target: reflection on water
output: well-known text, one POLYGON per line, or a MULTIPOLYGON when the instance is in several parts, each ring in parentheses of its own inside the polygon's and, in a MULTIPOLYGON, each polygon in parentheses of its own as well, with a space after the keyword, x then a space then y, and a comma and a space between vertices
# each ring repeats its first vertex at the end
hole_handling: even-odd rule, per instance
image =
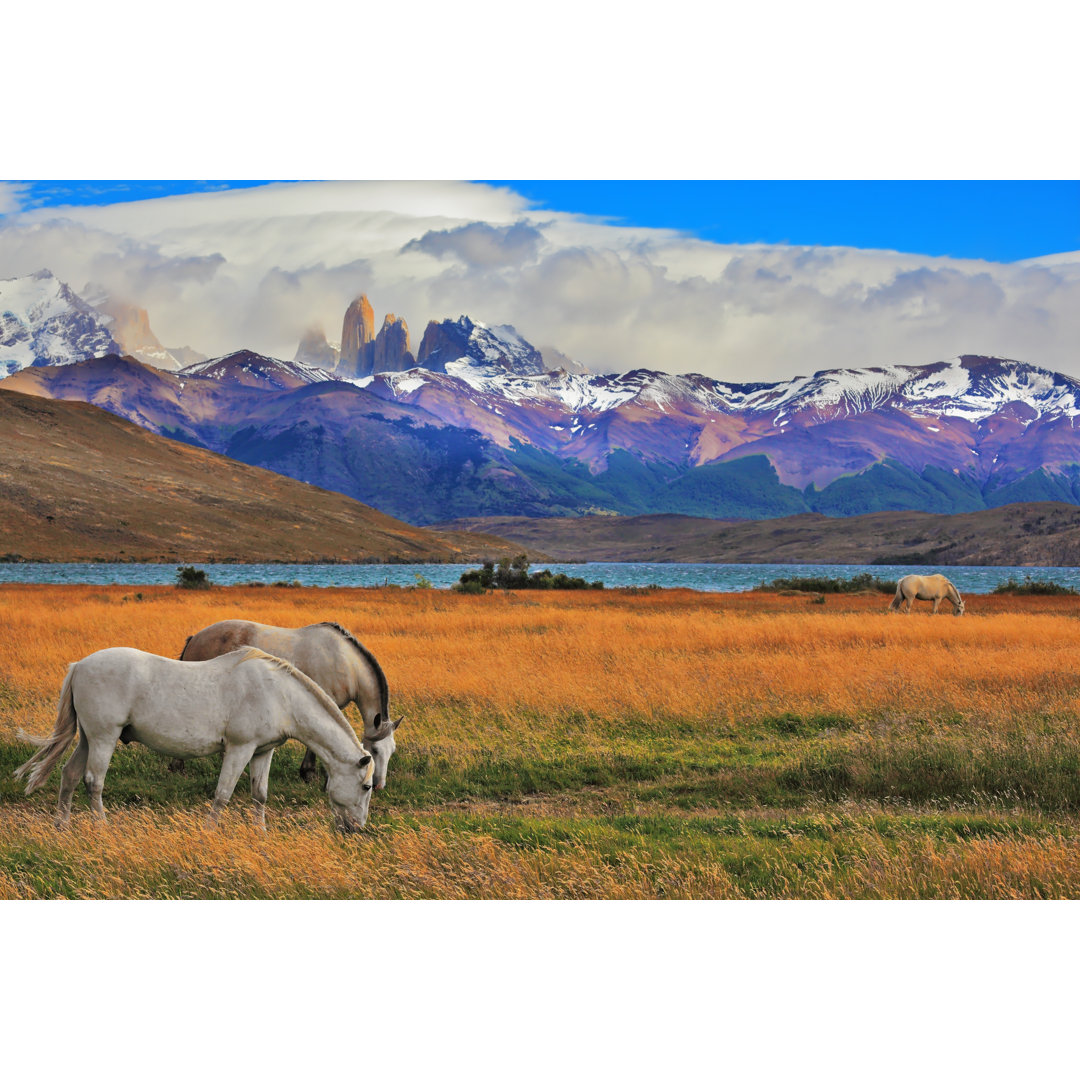
MULTIPOLYGON (((548 569, 603 582, 607 587, 655 585, 725 592, 743 591, 778 577, 816 576, 849 578, 864 572, 890 581, 909 573, 945 573, 963 593, 986 593, 1010 577, 1020 581, 1026 576, 1080 588, 1080 567, 888 566, 799 564, 554 563, 533 565, 532 570, 548 569)), ((413 586, 422 578, 438 588, 449 588, 467 567, 452 564, 334 565, 306 564, 198 564, 215 584, 295 582, 307 586, 336 587, 413 586)), ((134 586, 176 583, 176 567, 170 564, 108 563, 0 563, 0 583, 120 584, 134 586)))

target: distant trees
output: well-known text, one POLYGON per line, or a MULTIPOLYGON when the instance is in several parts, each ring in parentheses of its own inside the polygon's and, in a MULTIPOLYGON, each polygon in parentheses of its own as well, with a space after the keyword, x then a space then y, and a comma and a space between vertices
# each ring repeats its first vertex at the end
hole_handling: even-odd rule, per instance
POLYGON ((529 574, 530 561, 524 552, 513 558, 505 557, 496 564, 493 560, 486 560, 480 569, 466 571, 454 587, 454 591, 472 594, 479 594, 495 589, 603 589, 603 581, 588 582, 581 577, 570 577, 562 572, 555 574, 546 569, 529 574))

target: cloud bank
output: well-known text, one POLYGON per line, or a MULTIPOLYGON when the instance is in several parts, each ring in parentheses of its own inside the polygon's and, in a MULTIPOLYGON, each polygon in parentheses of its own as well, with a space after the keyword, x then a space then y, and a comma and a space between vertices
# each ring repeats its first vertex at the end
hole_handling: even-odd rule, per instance
POLYGON ((415 349, 427 321, 464 314, 489 324, 511 323, 533 343, 552 345, 598 372, 643 367, 744 381, 777 379, 830 367, 929 362, 966 352, 1008 356, 1080 376, 1080 252, 1010 264, 855 249, 709 243, 666 230, 636 228, 533 208, 514 191, 480 184, 421 182, 294 183, 96 207, 51 208, 18 212, 17 191, 0 191, 11 211, 0 220, 0 277, 20 276, 47 267, 78 291, 91 281, 148 310, 156 334, 168 346, 188 345, 212 356, 244 347, 288 359, 306 327, 321 324, 332 341, 338 338, 345 307, 360 291, 369 294, 378 322, 390 311, 408 320, 415 349))

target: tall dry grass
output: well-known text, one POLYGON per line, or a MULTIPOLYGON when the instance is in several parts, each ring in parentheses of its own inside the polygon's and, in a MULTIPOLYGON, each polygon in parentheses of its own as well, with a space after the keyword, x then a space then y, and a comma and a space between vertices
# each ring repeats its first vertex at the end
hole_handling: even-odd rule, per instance
POLYGON ((240 617, 287 626, 334 619, 352 630, 379 657, 391 683, 393 711, 447 711, 453 722, 445 735, 464 738, 478 725, 489 739, 506 732, 517 741, 583 714, 600 721, 602 733, 622 718, 671 719, 705 729, 735 729, 781 713, 835 715, 863 727, 933 721, 1004 729, 1050 717, 1066 726, 1076 724, 1080 686, 1080 600, 992 603, 977 597, 967 617, 886 614, 881 598, 855 598, 824 608, 807 604, 805 598, 657 594, 644 596, 586 593, 462 596, 425 590, 304 590, 231 588, 196 594, 161 588, 142 590, 143 602, 130 589, 38 586, 0 588, 0 694, 15 695, 19 708, 0 707, 0 738, 10 737, 17 723, 46 727, 67 664, 101 648, 120 644, 178 657, 187 635, 220 618, 240 617))
POLYGON ((1075 897, 1080 879, 1080 848, 1073 833, 1049 830, 1044 835, 976 837, 966 842, 914 835, 891 840, 866 819, 835 817, 825 840, 734 838, 707 854, 650 851, 631 846, 617 852, 602 852, 585 840, 531 849, 506 845, 489 836, 429 825, 393 829, 377 826, 358 838, 336 836, 316 814, 300 815, 264 834, 236 819, 211 832, 200 815, 187 811, 123 810, 103 825, 84 816, 62 833, 40 814, 0 809, 0 899, 70 898, 75 899, 760 899, 1026 899, 1075 897))
POLYGON ((965 618, 887 615, 887 597, 832 597, 819 606, 800 596, 584 593, 464 596, 426 590, 229 588, 194 594, 169 588, 0 587, 0 752, 15 761, 14 730, 48 731, 66 664, 100 648, 122 644, 177 657, 188 635, 218 619, 237 617, 291 626, 332 619, 351 629, 378 656, 390 680, 392 713, 409 715, 387 790, 376 803, 371 826, 360 838, 337 837, 319 793, 285 786, 284 762, 271 782, 270 831, 249 828, 243 786, 222 829, 203 830, 204 791, 189 781, 186 797, 146 808, 138 800, 165 777, 163 762, 152 773, 134 748, 120 748, 104 795, 111 822, 99 826, 78 805, 71 831, 56 832, 50 814, 56 788, 28 803, 8 781, 0 808, 0 896, 371 897, 1022 897, 1078 895, 1080 873, 1072 816, 1080 802, 1080 617, 1077 598, 972 598, 965 618), (967 830, 941 830, 942 815, 970 812, 984 815, 967 830), (558 772, 576 764, 572 783, 560 787, 558 772), (840 808, 815 825, 823 805, 840 808))

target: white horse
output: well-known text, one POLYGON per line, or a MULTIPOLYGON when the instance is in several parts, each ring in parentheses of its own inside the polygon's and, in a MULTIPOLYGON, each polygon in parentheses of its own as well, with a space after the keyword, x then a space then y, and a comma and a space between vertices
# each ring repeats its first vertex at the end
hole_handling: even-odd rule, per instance
POLYGON ((79 732, 79 743, 63 769, 58 806, 58 823, 69 820, 73 793, 81 777, 86 783, 93 811, 103 818, 102 792, 105 775, 118 741, 139 741, 161 754, 184 758, 202 757, 225 751, 210 817, 215 822, 228 801, 244 768, 249 765, 256 823, 265 827, 267 784, 273 751, 291 736, 316 749, 329 774, 327 793, 338 827, 349 833, 366 825, 371 797, 373 765, 343 714, 319 686, 287 662, 251 647, 202 663, 183 663, 131 648, 108 648, 70 665, 62 686, 57 718, 52 734, 44 739, 22 735, 41 748, 15 772, 18 778, 28 775, 27 794, 39 788, 79 732))
MULTIPOLYGON (((363 746, 373 755, 376 791, 385 787, 388 763, 396 748, 395 732, 403 720, 389 721, 387 680, 376 658, 350 633, 337 623, 325 622, 292 629, 243 620, 226 620, 208 626, 187 639, 179 660, 188 661, 207 660, 245 646, 252 646, 286 660, 312 679, 343 709, 350 702, 355 702, 364 720, 363 746)), ((315 755, 309 747, 301 766, 301 776, 309 780, 315 775, 315 755)))
POLYGON ((965 604, 955 586, 941 574, 927 576, 907 575, 899 580, 894 598, 890 604, 889 610, 910 612, 915 599, 933 601, 933 614, 936 614, 943 599, 948 599, 954 607, 954 616, 964 615, 965 604), (906 602, 907 608, 902 607, 906 602))

